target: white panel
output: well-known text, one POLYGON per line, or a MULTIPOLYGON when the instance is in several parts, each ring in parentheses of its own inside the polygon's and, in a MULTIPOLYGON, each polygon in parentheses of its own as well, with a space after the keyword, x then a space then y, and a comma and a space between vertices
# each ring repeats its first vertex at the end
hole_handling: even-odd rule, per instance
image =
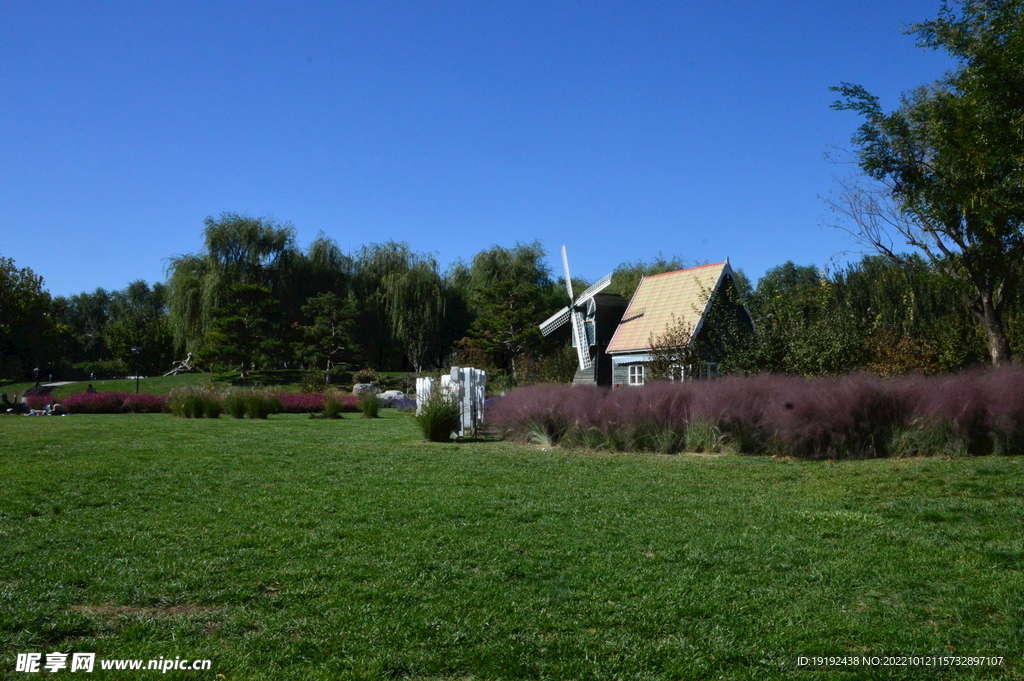
POLYGON ((548 335, 569 321, 570 313, 570 307, 565 307, 560 310, 540 324, 540 329, 543 335, 548 335))

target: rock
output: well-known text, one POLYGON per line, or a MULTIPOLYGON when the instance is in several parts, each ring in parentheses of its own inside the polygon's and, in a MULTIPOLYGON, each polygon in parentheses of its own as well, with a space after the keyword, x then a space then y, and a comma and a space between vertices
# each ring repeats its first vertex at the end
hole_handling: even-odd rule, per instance
POLYGON ((361 395, 371 393, 377 393, 379 390, 376 385, 367 383, 356 383, 353 387, 352 394, 357 395, 361 395))
POLYGON ((389 390, 379 394, 379 396, 382 401, 389 406, 393 406, 397 402, 406 398, 406 396, 402 391, 396 390, 389 390))

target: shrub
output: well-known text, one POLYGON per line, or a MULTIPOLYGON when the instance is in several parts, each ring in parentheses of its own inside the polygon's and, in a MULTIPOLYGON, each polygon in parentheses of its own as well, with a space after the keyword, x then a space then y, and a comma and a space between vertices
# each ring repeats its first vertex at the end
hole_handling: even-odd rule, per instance
POLYGON ((371 368, 365 368, 355 372, 353 376, 353 382, 378 385, 381 383, 381 378, 377 371, 371 368))
POLYGON ((267 419, 269 415, 280 411, 280 402, 276 392, 265 390, 251 390, 245 395, 246 413, 250 419, 267 419))
POLYGON ((705 421, 692 421, 687 426, 685 431, 684 446, 685 451, 692 452, 718 452, 722 450, 724 440, 721 430, 713 423, 705 421))
POLYGON ((328 388, 328 382, 324 372, 314 369, 305 374, 300 385, 300 389, 302 393, 324 393, 328 388))
POLYGON ((168 395, 167 406, 171 413, 181 418, 219 418, 223 410, 221 398, 212 388, 190 386, 176 388, 168 395))
POLYGON ((456 400, 440 389, 435 389, 421 406, 419 412, 415 417, 425 438, 432 442, 447 442, 451 440, 452 433, 456 430, 460 416, 460 407, 456 400))
POLYGON ((368 392, 358 396, 360 410, 362 411, 364 418, 378 418, 380 409, 384 404, 376 392, 368 392))

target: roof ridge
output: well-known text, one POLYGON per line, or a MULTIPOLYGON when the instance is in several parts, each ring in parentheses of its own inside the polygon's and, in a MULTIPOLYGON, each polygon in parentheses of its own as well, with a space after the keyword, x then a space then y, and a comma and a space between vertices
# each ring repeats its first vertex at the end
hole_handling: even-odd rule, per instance
POLYGON ((671 274, 675 274, 703 268, 724 265, 729 261, 723 261, 718 263, 709 263, 679 270, 660 273, 652 275, 647 275, 643 278, 651 278, 671 274))

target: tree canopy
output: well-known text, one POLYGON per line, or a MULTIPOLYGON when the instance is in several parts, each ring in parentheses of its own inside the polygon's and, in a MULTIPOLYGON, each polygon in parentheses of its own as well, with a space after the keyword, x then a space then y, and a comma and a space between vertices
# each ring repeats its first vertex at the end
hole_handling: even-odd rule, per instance
POLYGON ((845 182, 843 197, 833 205, 853 221, 853 233, 893 260, 912 265, 916 263, 900 252, 899 241, 925 256, 935 269, 965 284, 964 300, 986 332, 992 364, 1009 363, 1011 350, 1003 319, 1008 295, 1020 283, 1024 259, 1024 0, 965 0, 957 5, 946 1, 936 19, 911 26, 921 47, 944 50, 959 62, 958 67, 936 83, 921 86, 905 94, 896 110, 886 113, 877 98, 861 86, 847 83, 835 88, 843 97, 833 108, 858 112, 865 120, 852 139, 858 164, 871 183, 845 182))

